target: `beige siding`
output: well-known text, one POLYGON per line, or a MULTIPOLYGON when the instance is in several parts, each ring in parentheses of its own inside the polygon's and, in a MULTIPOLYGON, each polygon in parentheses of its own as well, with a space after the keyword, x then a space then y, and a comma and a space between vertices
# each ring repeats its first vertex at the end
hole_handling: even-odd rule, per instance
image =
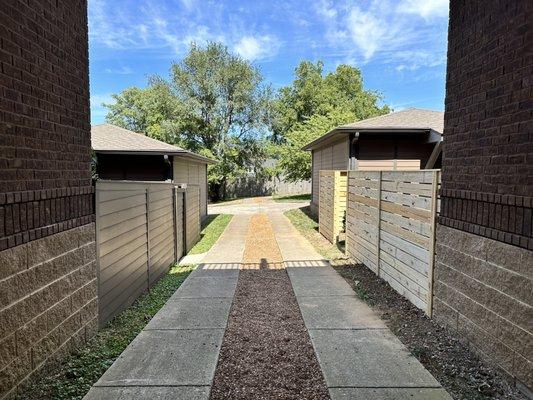
POLYGON ((348 137, 322 148, 313 151, 312 176, 313 183, 312 192, 312 201, 315 205, 319 205, 319 179, 321 170, 346 170, 348 167, 349 156, 348 137))
POLYGON ((200 200, 200 215, 202 219, 207 215, 207 164, 199 164, 199 178, 200 200))
POLYGON ((348 139, 340 141, 332 146, 332 170, 345 170, 348 168, 349 150, 348 143, 348 139))
POLYGON ((178 184, 183 183, 187 183, 189 182, 188 175, 189 174, 188 167, 188 162, 180 159, 176 157, 174 157, 173 166, 173 178, 174 182, 178 184))
POLYGON ((199 209, 201 220, 207 215, 207 164, 182 159, 178 157, 174 157, 173 166, 173 170, 174 182, 178 184, 183 183, 193 186, 197 186, 199 189, 200 202, 199 209))
POLYGON ((312 156, 312 202, 318 206, 319 200, 319 181, 321 165, 321 150, 314 150, 312 156))

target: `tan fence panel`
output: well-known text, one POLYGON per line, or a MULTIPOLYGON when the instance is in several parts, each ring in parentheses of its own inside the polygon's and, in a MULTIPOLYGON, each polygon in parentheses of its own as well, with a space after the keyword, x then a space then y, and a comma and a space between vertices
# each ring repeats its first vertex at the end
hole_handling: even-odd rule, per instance
POLYGON ((149 281, 150 285, 157 281, 163 274, 167 272, 168 268, 175 260, 174 204, 174 189, 172 186, 159 188, 157 187, 151 188, 148 194, 148 206, 149 246, 150 252, 149 267, 149 281))
POLYGON ((435 223, 438 207, 437 195, 440 176, 440 171, 434 170, 381 172, 350 171, 348 189, 347 234, 346 249, 349 256, 355 260, 364 264, 391 285, 394 289, 407 298, 415 305, 430 314, 432 306, 432 291, 435 239, 435 223))
POLYGON ((319 189, 319 232, 332 243, 336 241, 339 234, 343 228, 343 221, 346 209, 347 181, 347 171, 340 171, 320 170, 319 189))
POLYGON ((185 248, 187 252, 197 243, 200 237, 201 224, 200 220, 199 195, 200 195, 199 186, 192 185, 188 185, 185 194, 185 248))
POLYGON ((348 179, 348 191, 346 225, 346 250, 349 256, 358 262, 365 264, 369 268, 377 274, 378 266, 379 215, 378 211, 379 205, 379 172, 357 172, 357 175, 350 171, 348 179))
POLYGON ((99 271, 99 317, 101 326, 133 303, 136 298, 154 284, 183 253, 182 236, 183 192, 175 188, 172 183, 155 182, 105 181, 101 180, 96 183, 96 200, 97 252, 99 271))

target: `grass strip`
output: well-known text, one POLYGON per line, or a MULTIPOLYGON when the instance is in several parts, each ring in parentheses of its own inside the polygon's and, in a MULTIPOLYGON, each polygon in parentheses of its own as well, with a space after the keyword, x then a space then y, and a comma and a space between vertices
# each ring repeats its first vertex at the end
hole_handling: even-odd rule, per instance
POLYGON ((311 200, 311 194, 299 194, 295 195, 277 196, 273 196, 273 200, 277 202, 306 202, 311 200))
POLYGON ((341 244, 332 244, 318 232, 318 221, 313 217, 309 206, 286 211, 284 214, 301 234, 314 246, 318 253, 322 255, 325 259, 330 259, 334 265, 336 260, 343 260, 346 258, 344 252, 340 249, 341 244))
POLYGON ((82 399, 92 386, 103 374, 128 345, 132 341, 179 287, 194 268, 190 266, 184 267, 174 266, 151 290, 140 297, 135 303, 112 320, 102 329, 84 346, 78 349, 61 362, 54 365, 47 369, 44 375, 28 386, 18 395, 17 399, 33 400, 42 399, 62 400, 71 399, 82 399))
POLYGON ((204 221, 201 233, 201 238, 199 242, 190 250, 188 254, 199 254, 207 252, 213 245, 218 239, 229 223, 233 215, 227 214, 212 214, 207 216, 207 217, 204 221))

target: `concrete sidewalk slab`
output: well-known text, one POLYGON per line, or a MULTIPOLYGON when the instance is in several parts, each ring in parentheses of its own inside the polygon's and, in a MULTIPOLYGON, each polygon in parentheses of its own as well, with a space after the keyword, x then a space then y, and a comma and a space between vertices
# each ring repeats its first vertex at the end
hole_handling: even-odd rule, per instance
POLYGON ((222 297, 233 298, 237 283, 238 277, 229 275, 224 277, 208 276, 189 276, 176 292, 171 297, 168 301, 172 301, 185 298, 211 298, 222 297))
POLYGON ((179 261, 178 265, 181 266, 195 265, 200 264, 203 260, 206 254, 207 253, 202 253, 198 254, 193 254, 187 255, 181 258, 179 261))
POLYGON ((157 314, 152 319, 145 328, 145 330, 177 329, 217 329, 225 329, 232 302, 232 298, 197 298, 193 299, 181 298, 182 299, 169 300, 157 314))
POLYGON ((224 332, 224 329, 210 329, 208 330, 168 330, 142 331, 94 386, 198 386, 211 385, 224 332))
POLYGON ((245 245, 245 240, 248 229, 250 223, 251 215, 234 215, 222 234, 217 241, 205 255, 202 262, 206 264, 217 263, 241 263, 245 245))
POLYGON ((144 400, 148 399, 159 400, 204 400, 209 398, 210 386, 200 387, 144 387, 93 387, 85 397, 84 400, 144 400))
POLYGON ((305 324, 308 329, 387 329, 385 323, 365 304, 357 299, 354 294, 353 298, 345 296, 339 297, 302 297, 299 301, 300 310, 302 314, 305 324))
POLYGON ((284 216, 280 211, 268 213, 268 215, 271 221, 277 243, 284 261, 320 260, 324 260, 324 257, 317 253, 313 246, 304 238, 292 224, 288 218, 284 216))
POLYGON ((195 270, 191 272, 190 277, 238 277, 240 267, 240 263, 233 263, 229 264, 200 264, 195 270))
POLYGON ((394 387, 439 388, 440 384, 432 376, 389 330, 316 330, 310 329, 309 333, 325 378, 328 387, 346 387, 389 388, 394 387))
MULTIPOLYGON (((299 276, 338 276, 337 272, 332 268, 328 265, 318 266, 297 266, 295 267, 291 266, 287 266, 287 262, 286 264, 287 273, 291 276, 294 276, 295 278, 299 276)), ((309 263, 306 264, 309 265, 309 263)))
POLYGON ((331 266, 329 261, 324 259, 322 260, 296 260, 284 261, 284 264, 287 269, 290 268, 299 268, 297 269, 306 268, 310 268, 314 269, 326 267, 330 267, 331 266))
POLYGON ((296 297, 321 296, 353 296, 354 293, 351 287, 340 276, 327 275, 329 276, 317 275, 308 275, 294 274, 294 272, 290 277, 296 297))
POLYGON ((330 388, 329 391, 331 400, 452 400, 451 396, 443 389, 439 388, 434 389, 420 388, 330 388))

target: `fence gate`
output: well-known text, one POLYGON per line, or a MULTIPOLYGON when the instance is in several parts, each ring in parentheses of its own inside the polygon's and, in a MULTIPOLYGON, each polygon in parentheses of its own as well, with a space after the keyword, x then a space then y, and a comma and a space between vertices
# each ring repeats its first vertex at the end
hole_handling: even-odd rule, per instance
POLYGON ((394 289, 407 298, 415 305, 431 315, 432 309, 433 272, 434 266, 436 218, 439 206, 438 197, 438 189, 440 178, 440 170, 423 170, 419 171, 396 171, 392 172, 378 171, 349 171, 346 231, 346 251, 351 258, 364 264, 379 276, 387 281, 394 289))

